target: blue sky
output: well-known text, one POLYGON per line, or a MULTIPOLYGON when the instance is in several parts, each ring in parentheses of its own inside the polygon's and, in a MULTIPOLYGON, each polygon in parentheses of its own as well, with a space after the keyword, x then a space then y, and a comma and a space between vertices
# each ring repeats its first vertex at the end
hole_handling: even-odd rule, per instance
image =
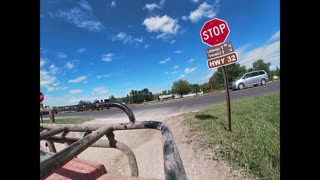
POLYGON ((63 0, 40 0, 40 91, 45 95, 44 105, 58 106, 78 104, 80 100, 92 101, 107 98, 112 95, 116 97, 124 97, 132 90, 141 90, 146 87, 155 94, 161 91, 171 89, 173 82, 182 79, 186 80, 190 83, 202 84, 207 82, 217 69, 208 69, 205 49, 209 46, 201 42, 200 31, 205 22, 216 17, 226 21, 230 29, 230 33, 225 42, 231 41, 238 56, 238 63, 248 68, 252 67, 252 63, 260 58, 267 62, 271 62, 271 70, 280 67, 280 0, 259 1, 255 0, 173 0, 88 0, 73 1, 63 0))

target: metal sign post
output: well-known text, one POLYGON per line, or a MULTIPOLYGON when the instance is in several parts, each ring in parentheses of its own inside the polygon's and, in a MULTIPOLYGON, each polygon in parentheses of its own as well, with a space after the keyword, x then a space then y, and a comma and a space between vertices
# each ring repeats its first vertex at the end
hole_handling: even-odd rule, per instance
POLYGON ((225 66, 237 62, 237 55, 234 51, 231 42, 224 43, 228 36, 230 32, 230 30, 226 21, 216 18, 205 22, 203 26, 200 31, 200 35, 203 43, 208 45, 212 47, 206 49, 207 59, 208 57, 207 64, 209 69, 223 66, 222 68, 224 79, 226 94, 227 107, 228 121, 228 127, 231 132, 231 112, 230 101, 229 88, 228 81, 226 73, 225 66))
POLYGON ((224 78, 224 83, 226 95, 227 108, 228 124, 228 128, 230 132, 232 131, 231 126, 231 112, 230 101, 229 84, 226 72, 226 70, 225 66, 228 65, 235 63, 238 61, 237 54, 235 53, 231 42, 227 42, 227 43, 220 44, 206 49, 206 52, 208 60, 207 62, 208 68, 213 68, 222 67, 222 70, 224 78))
POLYGON ((230 99, 229 89, 229 85, 226 72, 225 67, 226 66, 222 66, 222 69, 224 78, 226 93, 227 110, 228 120, 228 127, 230 132, 232 131, 231 128, 231 114, 230 99))

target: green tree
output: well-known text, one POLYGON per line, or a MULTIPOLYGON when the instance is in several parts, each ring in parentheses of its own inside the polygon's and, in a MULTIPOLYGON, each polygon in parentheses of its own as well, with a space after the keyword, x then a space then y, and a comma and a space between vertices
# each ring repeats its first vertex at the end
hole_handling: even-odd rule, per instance
POLYGON ((79 105, 85 105, 86 103, 86 101, 80 100, 78 104, 79 105))
POLYGON ((151 101, 153 100, 153 96, 152 92, 148 92, 150 91, 146 88, 143 88, 145 89, 139 91, 137 90, 131 90, 130 95, 130 99, 132 103, 141 103, 145 101, 151 101))
POLYGON ((254 69, 252 68, 250 68, 246 71, 249 72, 254 71, 254 69))
POLYGON ((196 96, 201 90, 200 85, 198 84, 192 84, 190 85, 192 90, 191 92, 193 93, 196 93, 196 96))
POLYGON ((79 105, 87 105, 92 103, 90 101, 86 101, 80 100, 78 104, 79 105))
POLYGON ((162 93, 155 93, 157 94, 153 94, 153 100, 158 100, 159 101, 160 100, 159 97, 161 94, 162 93))
POLYGON ((209 91, 209 84, 207 83, 203 83, 205 84, 200 85, 201 90, 205 93, 208 93, 209 91))
POLYGON ((253 63, 253 67, 252 67, 254 71, 257 70, 263 70, 267 72, 269 74, 270 74, 270 70, 269 67, 270 63, 264 63, 264 60, 260 59, 258 60, 253 63))
POLYGON ((222 70, 223 69, 219 68, 217 70, 209 79, 208 86, 209 84, 209 89, 221 89, 223 86, 224 82, 222 70))
POLYGON ((124 98, 116 98, 116 101, 119 102, 124 102, 123 99, 124 98))
POLYGON ((240 64, 236 63, 229 65, 224 68, 226 68, 227 78, 228 76, 228 81, 229 83, 236 79, 236 78, 242 74, 246 73, 247 71, 245 66, 240 66, 240 64))
POLYGON ((96 101, 95 99, 93 103, 99 103, 99 100, 97 98, 96 101))
POLYGON ((174 93, 179 94, 180 94, 181 97, 181 99, 183 94, 188 94, 192 90, 190 85, 188 81, 180 79, 179 80, 173 83, 173 86, 171 91, 174 93))
POLYGON ((161 94, 163 95, 167 95, 168 94, 167 90, 163 90, 161 94))
MULTIPOLYGON (((240 66, 240 64, 236 63, 229 65, 225 67, 227 78, 229 83, 233 81, 236 78, 247 71, 245 66, 240 66)), ((213 85, 213 89, 224 89, 224 80, 222 67, 219 67, 215 73, 214 73, 212 77, 210 77, 209 82, 210 83, 213 85)))
POLYGON ((275 75, 280 77, 280 69, 277 65, 275 72, 275 75))
POLYGON ((270 72, 269 76, 272 81, 274 77, 274 76, 278 76, 279 79, 280 75, 280 71, 279 67, 275 67, 277 68, 274 70, 270 70, 270 72))
POLYGON ((144 101, 143 96, 141 92, 136 90, 131 90, 130 97, 132 98, 132 102, 135 103, 142 103, 144 101))
POLYGON ((142 94, 144 100, 147 101, 152 101, 153 99, 153 93, 152 92, 148 92, 150 91, 146 88, 145 87, 142 91, 138 91, 142 94))
POLYGON ((116 99, 112 94, 109 98, 109 100, 114 102, 117 101, 117 97, 116 99))
POLYGON ((273 80, 273 78, 275 75, 275 70, 270 70, 269 75, 270 80, 273 80))
POLYGON ((127 96, 123 98, 123 102, 125 102, 127 104, 132 103, 130 96, 127 94, 127 96))

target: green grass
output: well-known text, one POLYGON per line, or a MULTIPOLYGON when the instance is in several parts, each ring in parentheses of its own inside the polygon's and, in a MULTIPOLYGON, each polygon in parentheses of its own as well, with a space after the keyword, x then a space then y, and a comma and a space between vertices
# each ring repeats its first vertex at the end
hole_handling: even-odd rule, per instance
MULTIPOLYGON (((57 118, 59 119, 55 119, 55 123, 58 124, 80 124, 90 120, 91 120, 93 119, 85 118, 57 118)), ((44 123, 50 123, 50 120, 43 120, 44 123)))
POLYGON ((231 102, 232 132, 228 131, 227 114, 226 104, 214 106, 211 108, 195 113, 189 113, 185 115, 185 123, 189 125, 198 133, 203 135, 202 145, 207 148, 212 148, 216 153, 212 155, 214 159, 225 160, 235 167, 239 167, 246 170, 247 174, 252 177, 259 179, 277 180, 280 179, 280 93, 273 93, 266 95, 258 96, 250 99, 240 100, 231 102))

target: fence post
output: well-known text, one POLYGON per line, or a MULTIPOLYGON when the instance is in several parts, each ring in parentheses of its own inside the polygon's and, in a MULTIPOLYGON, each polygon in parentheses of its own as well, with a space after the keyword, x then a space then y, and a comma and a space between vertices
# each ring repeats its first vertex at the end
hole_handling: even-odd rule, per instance
POLYGON ((54 114, 54 110, 53 109, 49 111, 50 119, 51 123, 55 123, 54 114))

